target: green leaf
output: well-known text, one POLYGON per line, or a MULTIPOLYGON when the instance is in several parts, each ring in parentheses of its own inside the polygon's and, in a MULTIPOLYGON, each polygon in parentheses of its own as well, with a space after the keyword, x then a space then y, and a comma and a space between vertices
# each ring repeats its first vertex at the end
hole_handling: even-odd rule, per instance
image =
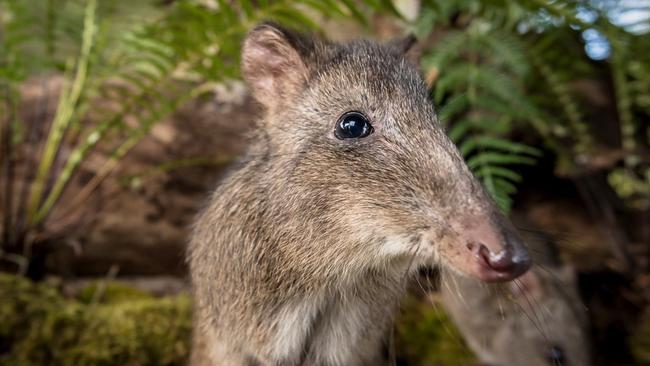
POLYGON ((482 166, 477 168, 474 172, 477 177, 482 178, 487 176, 491 176, 504 178, 516 182, 521 182, 522 178, 520 174, 510 169, 495 165, 491 165, 489 166, 482 166))
POLYGON ((541 151, 539 149, 520 143, 515 142, 505 139, 491 136, 487 135, 483 135, 476 138, 478 146, 485 148, 492 148, 515 154, 526 154, 538 157, 542 155, 541 151))
POLYGON ((504 164, 518 164, 531 165, 535 164, 536 160, 530 157, 512 154, 507 154, 495 152, 489 151, 491 152, 482 152, 475 155, 469 158, 467 162, 468 167, 473 170, 477 168, 482 165, 493 164, 497 165, 504 164))
POLYGON ((448 125, 452 118, 461 112, 465 111, 469 105, 469 101, 465 93, 461 93, 454 96, 446 103, 442 105, 438 112, 438 118, 440 122, 444 125, 448 125))

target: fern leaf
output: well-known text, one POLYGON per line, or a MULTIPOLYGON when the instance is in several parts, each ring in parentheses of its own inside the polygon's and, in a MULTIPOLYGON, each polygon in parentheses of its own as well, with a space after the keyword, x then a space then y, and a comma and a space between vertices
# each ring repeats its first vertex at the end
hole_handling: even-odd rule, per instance
POLYGON ((489 176, 500 177, 517 183, 522 181, 522 178, 520 174, 510 169, 499 166, 493 165, 491 166, 482 166, 476 169, 474 173, 477 177, 482 178, 489 176))
POLYGON ((489 164, 517 164, 532 165, 537 161, 530 157, 526 156, 510 154, 498 153, 500 152, 487 151, 489 152, 481 152, 471 157, 467 160, 467 164, 470 169, 474 170, 482 165, 489 164))
POLYGON ((469 107, 469 101, 465 93, 457 94, 444 104, 441 107, 438 112, 438 118, 443 125, 447 125, 451 121, 452 117, 454 117, 464 111, 469 107))

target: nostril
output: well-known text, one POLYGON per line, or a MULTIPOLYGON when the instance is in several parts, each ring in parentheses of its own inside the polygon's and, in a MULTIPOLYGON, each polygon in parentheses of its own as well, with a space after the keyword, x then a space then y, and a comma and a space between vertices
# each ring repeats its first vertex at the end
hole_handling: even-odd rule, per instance
POLYGON ((496 271, 502 272, 512 270, 515 263, 513 262, 511 252, 505 249, 504 249, 496 253, 491 252, 485 244, 480 244, 478 250, 478 255, 485 265, 490 268, 496 271))
POLYGON ((482 256, 484 256, 484 259, 492 269, 499 271, 505 271, 510 269, 514 264, 510 250, 503 249, 496 253, 490 251, 486 246, 482 245, 482 256))
POLYGON ((495 250, 491 250, 490 246, 486 245, 484 240, 478 241, 469 241, 464 244, 473 257, 471 266, 473 267, 472 271, 476 271, 477 277, 486 282, 499 282, 508 281, 516 278, 525 273, 531 267, 531 260, 525 247, 516 237, 507 237, 502 240, 487 240, 487 243, 495 243, 491 245, 495 250))
POLYGON ((530 261, 527 256, 517 255, 513 256, 512 251, 513 250, 505 249, 495 253, 490 251, 486 245, 482 244, 475 245, 474 251, 482 267, 493 273, 496 277, 487 279, 490 280, 506 280, 513 279, 526 272, 530 265, 530 261))

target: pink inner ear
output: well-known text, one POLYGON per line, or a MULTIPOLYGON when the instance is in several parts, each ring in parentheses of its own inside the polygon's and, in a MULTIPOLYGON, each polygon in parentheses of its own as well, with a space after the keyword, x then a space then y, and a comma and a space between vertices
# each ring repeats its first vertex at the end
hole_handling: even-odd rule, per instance
POLYGON ((250 83, 257 93, 273 93, 275 89, 280 87, 273 81, 283 73, 283 68, 286 67, 286 62, 283 60, 275 46, 271 45, 256 45, 256 47, 251 47, 247 55, 245 62, 250 64, 246 73, 250 83))
POLYGON ((275 108, 285 99, 291 96, 300 86, 306 74, 306 68, 298 52, 280 30, 270 27, 263 27, 252 32, 244 43, 242 58, 243 73, 257 100, 269 108, 275 108))
POLYGON ((281 49, 285 47, 280 46, 272 40, 264 40, 266 41, 251 47, 248 58, 254 63, 261 67, 269 69, 281 69, 283 65, 291 64, 292 52, 288 49, 281 49))

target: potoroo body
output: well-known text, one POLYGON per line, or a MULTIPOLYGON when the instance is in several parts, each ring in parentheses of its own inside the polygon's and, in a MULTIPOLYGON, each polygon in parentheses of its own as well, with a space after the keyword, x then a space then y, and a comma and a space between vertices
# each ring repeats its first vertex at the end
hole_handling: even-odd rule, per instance
POLYGON ((381 355, 382 342, 409 279, 422 265, 436 262, 457 272, 486 281, 506 281, 521 275, 529 267, 529 256, 509 222, 502 216, 471 173, 437 121, 427 88, 416 66, 403 56, 412 42, 405 40, 384 44, 363 40, 342 44, 321 40, 266 23, 251 30, 242 47, 242 72, 257 101, 265 108, 252 144, 242 162, 219 184, 196 223, 188 254, 195 301, 195 331, 191 365, 245 365, 376 365, 381 355))

